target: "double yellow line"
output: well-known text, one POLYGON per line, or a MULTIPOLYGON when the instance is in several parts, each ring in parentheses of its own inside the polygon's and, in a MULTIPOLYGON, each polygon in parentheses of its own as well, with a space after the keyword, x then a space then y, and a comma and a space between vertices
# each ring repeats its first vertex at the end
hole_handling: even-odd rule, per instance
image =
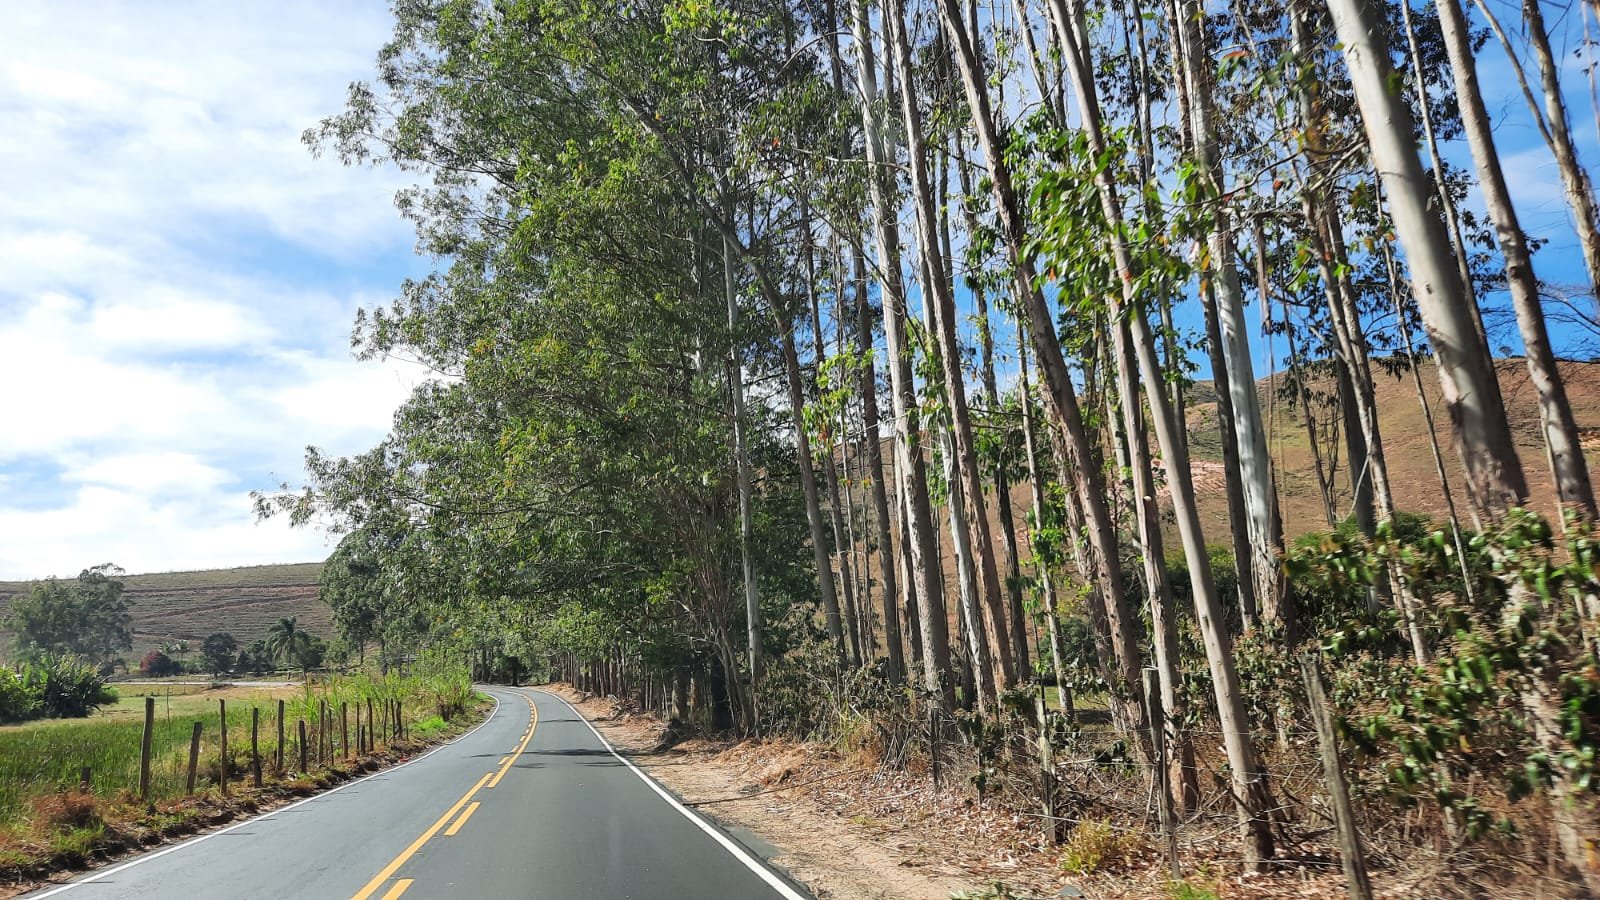
MULTIPOLYGON (((531 716, 530 723, 515 751, 509 756, 502 759, 498 771, 485 774, 435 822, 376 875, 354 896, 351 900, 368 900, 413 856, 443 828, 446 836, 454 836, 481 804, 471 799, 484 787, 494 788, 526 748, 531 740, 538 721, 537 709, 532 700, 524 696, 529 705, 531 716)), ((412 884, 415 879, 398 879, 379 900, 398 900, 412 884)))

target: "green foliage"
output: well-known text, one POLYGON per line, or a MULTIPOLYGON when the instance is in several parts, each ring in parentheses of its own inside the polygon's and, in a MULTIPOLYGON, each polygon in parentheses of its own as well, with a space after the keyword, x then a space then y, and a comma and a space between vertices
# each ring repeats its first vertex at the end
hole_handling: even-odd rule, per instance
POLYGON ((1600 590, 1600 543, 1590 525, 1574 521, 1560 540, 1545 520, 1519 509, 1493 528, 1470 538, 1467 565, 1476 588, 1471 598, 1449 589, 1462 583, 1452 540, 1441 531, 1413 540, 1386 533, 1370 544, 1337 540, 1296 558, 1295 572, 1326 584, 1368 584, 1389 564, 1401 567, 1410 586, 1427 599, 1428 632, 1435 640, 1436 656, 1426 667, 1384 659, 1364 633, 1328 632, 1324 649, 1342 662, 1334 698, 1341 707, 1356 711, 1341 722, 1345 737, 1366 754, 1384 761, 1392 793, 1406 803, 1429 797, 1463 822, 1469 838, 1510 829, 1513 823, 1490 812, 1482 792, 1486 788, 1514 804, 1533 793, 1596 795, 1595 759, 1600 743, 1600 668, 1589 631, 1600 590))
POLYGON ((1219 895, 1209 888, 1194 885, 1186 881, 1176 881, 1169 886, 1169 897, 1173 900, 1220 900, 1219 895))
POLYGON ((122 571, 110 563, 83 570, 74 581, 65 582, 52 578, 33 584, 27 595, 15 600, 4 625, 14 632, 17 650, 24 656, 70 654, 81 656, 98 663, 132 647, 131 619, 127 602, 123 597, 123 583, 116 578, 122 571))
POLYGON ((310 670, 321 666, 326 653, 326 643, 319 638, 298 628, 296 616, 282 617, 272 626, 264 643, 263 650, 271 659, 289 666, 300 668, 303 672, 309 674, 310 670))
POLYGON ((43 718, 65 718, 86 716, 99 706, 115 702, 117 693, 107 686, 94 667, 73 658, 64 656, 38 656, 14 668, 0 667, 0 724, 43 718))
POLYGON ((215 675, 222 675, 233 669, 237 660, 238 642, 232 635, 225 632, 217 632, 206 637, 201 646, 201 654, 208 671, 215 675))

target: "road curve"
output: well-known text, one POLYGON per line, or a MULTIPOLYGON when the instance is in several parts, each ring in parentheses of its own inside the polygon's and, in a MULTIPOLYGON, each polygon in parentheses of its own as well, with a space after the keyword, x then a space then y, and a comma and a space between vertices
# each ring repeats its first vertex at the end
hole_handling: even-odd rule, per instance
POLYGON ((806 894, 619 756, 579 714, 558 697, 533 689, 489 688, 499 705, 479 728, 421 758, 236 825, 167 847, 28 895, 31 900, 125 898, 367 900, 428 900, 432 898, 551 898, 555 900, 678 900, 682 898, 750 898, 756 900, 802 900, 806 894))

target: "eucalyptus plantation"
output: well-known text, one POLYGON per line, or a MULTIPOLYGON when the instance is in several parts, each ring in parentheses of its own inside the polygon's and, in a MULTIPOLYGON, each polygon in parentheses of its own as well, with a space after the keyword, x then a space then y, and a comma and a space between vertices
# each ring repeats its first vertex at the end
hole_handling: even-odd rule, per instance
POLYGON ((430 641, 468 643, 486 662, 571 680, 694 730, 829 744, 818 766, 866 760, 868 794, 892 771, 905 796, 964 794, 1027 822, 1035 860, 1077 852, 1099 826, 1138 836, 1169 826, 1178 862, 1282 873, 1331 848, 1321 811, 1346 784, 1372 859, 1412 859, 1418 846, 1553 840, 1571 884, 1594 878, 1581 852, 1600 821, 1595 653, 1594 496, 1582 440, 1594 423, 1563 335, 1541 309, 1542 237, 1524 232, 1472 47, 1481 11, 1361 0, 1040 2, 657 0, 608 9, 565 0, 402 3, 376 79, 307 137, 347 161, 392 164, 418 178, 400 200, 437 268, 356 322, 359 352, 419 358, 444 376, 418 389, 379 448, 345 459, 309 454, 307 487, 260 499, 262 511, 331 519, 356 535, 383 602, 350 604, 340 627, 372 630, 375 616, 430 641), (1548 497, 1523 474, 1529 409, 1554 478, 1548 497), (1332 751, 1301 672, 1327 676, 1332 751), (1496 365, 1502 322, 1514 322, 1527 363, 1496 365), (1436 368, 1449 435, 1434 435, 1427 367, 1436 368), (1464 158, 1481 184, 1488 225, 1475 214, 1464 158), (1473 522, 1460 523, 1451 486, 1464 484, 1473 522), (1455 443, 1464 482, 1439 446, 1455 443))

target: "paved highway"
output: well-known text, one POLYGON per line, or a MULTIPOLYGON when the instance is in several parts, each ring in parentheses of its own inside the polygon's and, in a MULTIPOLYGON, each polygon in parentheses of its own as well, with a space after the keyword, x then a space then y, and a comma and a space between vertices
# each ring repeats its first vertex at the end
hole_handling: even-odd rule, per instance
POLYGON ((562 699, 534 689, 493 689, 498 708, 483 726, 424 757, 236 825, 152 852, 27 896, 85 900, 97 898, 272 898, 383 900, 443 898, 551 898, 557 900, 736 898, 799 900, 807 896, 740 844, 680 803, 622 758, 562 699))

